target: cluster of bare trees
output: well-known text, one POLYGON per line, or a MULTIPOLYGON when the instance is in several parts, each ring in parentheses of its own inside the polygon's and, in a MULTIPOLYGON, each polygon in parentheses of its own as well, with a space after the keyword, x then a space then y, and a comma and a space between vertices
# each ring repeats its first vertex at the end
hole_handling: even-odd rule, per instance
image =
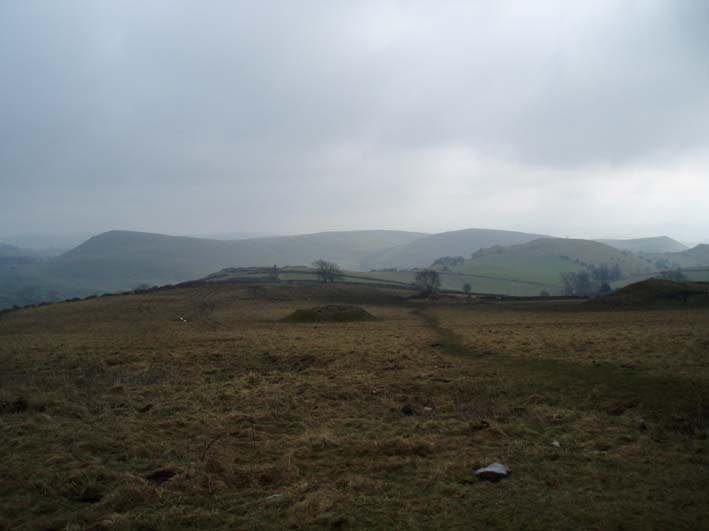
POLYGON ((439 291, 441 283, 440 275, 437 271, 430 269, 418 271, 415 277, 415 284, 425 296, 430 296, 439 291))
POLYGON ((437 258, 432 265, 449 266, 463 265, 465 261, 465 258, 461 256, 445 256, 437 258))
POLYGON ((569 295, 588 296, 611 293, 612 289, 610 283, 621 278, 622 272, 618 264, 609 265, 605 264, 597 266, 590 266, 588 270, 577 272, 569 272, 561 274, 562 283, 565 294, 569 295))
MULTIPOLYGON (((423 294, 427 296, 431 296, 439 291, 441 284, 440 274, 436 271, 431 269, 418 271, 415 277, 414 283, 423 294)), ((318 259, 311 264, 319 280, 324 283, 335 282, 338 278, 343 276, 342 270, 336 263, 322 259, 318 259)), ((470 292, 470 286, 466 284, 467 288, 466 294, 470 292)))
POLYGON ((322 259, 318 259, 312 263, 312 266, 315 270, 317 276, 320 281, 325 283, 330 282, 334 282, 337 278, 342 276, 342 272, 339 266, 335 263, 322 259))

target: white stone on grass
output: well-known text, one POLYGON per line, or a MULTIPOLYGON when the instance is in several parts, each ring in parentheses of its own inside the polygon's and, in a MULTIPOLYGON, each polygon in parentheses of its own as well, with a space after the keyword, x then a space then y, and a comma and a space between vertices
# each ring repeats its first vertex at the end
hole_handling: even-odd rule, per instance
POLYGON ((510 471, 508 467, 500 463, 493 463, 487 466, 477 469, 474 473, 480 480, 487 481, 496 482, 509 476, 510 475, 510 471))

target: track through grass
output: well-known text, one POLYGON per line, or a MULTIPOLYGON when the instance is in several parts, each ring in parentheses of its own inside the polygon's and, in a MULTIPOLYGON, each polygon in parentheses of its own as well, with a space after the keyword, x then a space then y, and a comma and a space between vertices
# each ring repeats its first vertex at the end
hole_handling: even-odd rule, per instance
MULTIPOLYGON (((428 305, 413 311, 437 336, 437 340, 431 346, 445 354, 469 361, 484 371, 502 371, 508 378, 517 379, 522 374, 534 383, 528 391, 532 394, 551 382, 553 387, 566 395, 566 400, 571 400, 580 405, 590 396, 601 394, 605 397, 603 409, 607 411, 623 411, 628 407, 641 409, 645 415, 665 424, 669 428, 694 433, 702 433, 709 428, 709 387, 704 379, 688 377, 683 375, 661 375, 645 372, 632 366, 605 362, 594 362, 589 366, 575 362, 552 359, 521 358, 505 354, 479 350, 465 345, 460 334, 442 324, 441 319, 434 314, 437 305, 428 305)), ((598 409, 598 401, 592 400, 589 409, 598 409)))

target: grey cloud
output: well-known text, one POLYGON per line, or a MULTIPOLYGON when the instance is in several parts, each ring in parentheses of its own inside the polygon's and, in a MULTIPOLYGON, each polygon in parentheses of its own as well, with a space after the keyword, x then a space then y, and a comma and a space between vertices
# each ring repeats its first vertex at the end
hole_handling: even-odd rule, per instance
MULTIPOLYGON (((460 197, 488 187, 485 177, 494 174, 497 187, 477 198, 498 197, 530 180, 553 191, 546 208, 569 200, 553 184, 604 168, 615 181, 643 167, 672 171, 677 163, 702 171, 709 129, 708 7, 703 1, 599 2, 573 5, 560 2, 406 2, 298 2, 78 1, 58 3, 33 1, 5 3, 0 7, 0 61, 6 81, 0 86, 1 225, 36 231, 44 224, 64 222, 69 230, 90 222, 100 230, 117 226, 191 232, 305 230, 396 223, 398 228, 430 230, 453 228, 445 223, 501 224, 492 211, 486 219, 463 215, 438 219, 420 182, 441 177, 431 159, 455 167, 460 197), (434 154, 467 151, 490 164, 440 159, 434 154)), ((554 232, 522 204, 527 215, 513 222, 525 230, 554 232)), ((580 211, 593 213, 591 197, 580 211)))

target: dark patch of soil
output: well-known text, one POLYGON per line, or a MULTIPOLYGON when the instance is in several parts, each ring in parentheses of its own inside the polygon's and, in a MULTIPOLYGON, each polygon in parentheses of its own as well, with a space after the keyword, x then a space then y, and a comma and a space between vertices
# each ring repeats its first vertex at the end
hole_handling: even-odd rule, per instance
POLYGON ((19 413, 25 411, 29 408, 29 403, 23 398, 21 397, 11 402, 6 402, 0 401, 0 414, 4 414, 19 413))
POLYGON ((365 310, 357 306, 347 305, 329 305, 297 310, 282 320, 288 322, 307 323, 338 322, 374 321, 377 318, 365 310))
POLYGON ((146 480, 150 483, 154 485, 160 485, 168 481, 178 473, 174 470, 168 469, 160 469, 144 476, 146 480))
POLYGON ((401 411, 404 415, 409 416, 414 415, 415 411, 412 405, 407 403, 402 407, 401 411))
POLYGON ((103 499, 103 495, 98 493, 88 492, 76 498, 76 502, 91 504, 97 503, 103 499))

